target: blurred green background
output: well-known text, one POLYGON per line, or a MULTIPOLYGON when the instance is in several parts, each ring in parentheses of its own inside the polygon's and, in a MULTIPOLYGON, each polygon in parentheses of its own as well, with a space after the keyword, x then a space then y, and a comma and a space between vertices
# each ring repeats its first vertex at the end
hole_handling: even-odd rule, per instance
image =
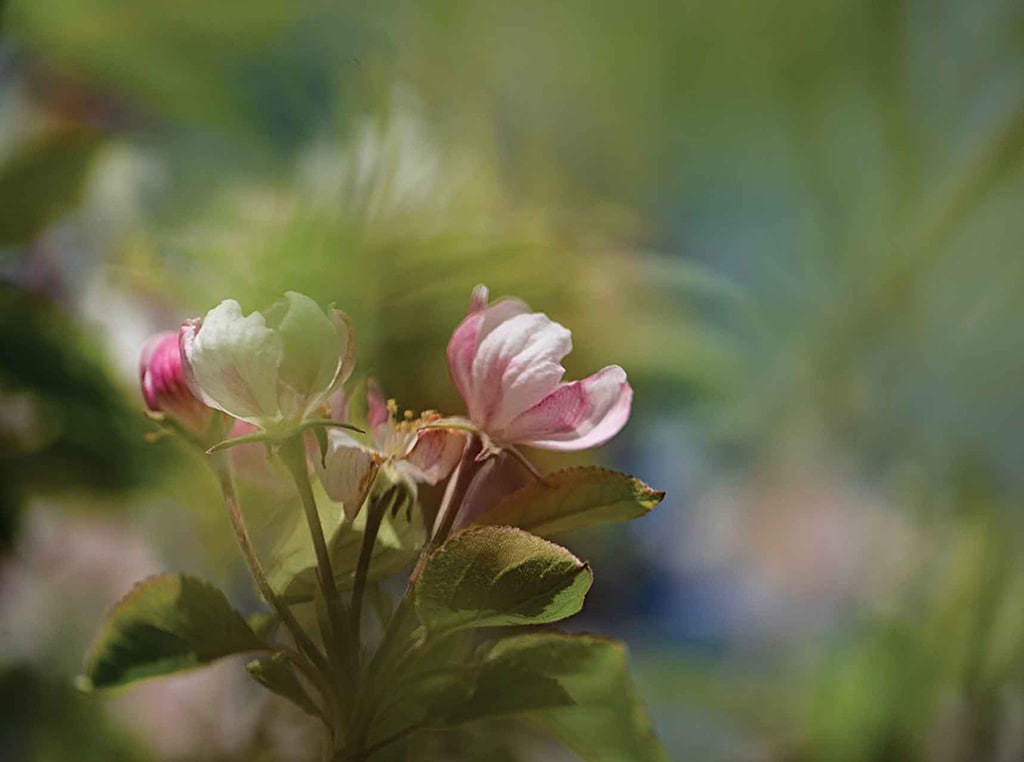
MULTIPOLYGON (((611 633, 629 642, 639 685, 673 759, 800 762, 1019 761, 1024 752, 1024 5, 1012 0, 830 0, 424 2, 5 0, 0 18, 0 756, 5 760, 304 760, 316 752, 304 720, 256 692, 237 663, 130 689, 110 698, 77 695, 70 682, 106 609, 145 573, 182 569, 218 581, 243 608, 258 606, 203 468, 171 441, 148 446, 134 368, 143 339, 232 296, 254 310, 291 288, 345 308, 360 331, 359 375, 373 373, 404 406, 462 412, 448 376, 443 348, 476 282, 521 297, 574 330, 571 378, 617 361, 636 387, 634 415, 621 437, 592 456, 669 491, 665 504, 646 519, 568 538, 596 569, 596 583, 577 627, 611 633)), ((568 759, 526 730, 433 741, 438 759, 568 759)), ((538 453, 544 469, 563 466, 567 458, 538 453)))

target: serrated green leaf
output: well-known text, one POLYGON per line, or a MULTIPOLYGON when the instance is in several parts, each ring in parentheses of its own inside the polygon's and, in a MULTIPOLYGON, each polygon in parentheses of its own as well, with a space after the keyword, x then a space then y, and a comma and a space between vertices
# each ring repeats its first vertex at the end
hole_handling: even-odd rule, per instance
POLYGON ((474 519, 475 524, 516 526, 538 535, 547 537, 566 531, 590 527, 598 524, 632 519, 644 515, 661 502, 665 493, 654 490, 640 480, 626 474, 595 467, 578 467, 555 472, 506 496, 496 504, 474 519))
POLYGON ((655 736, 644 706, 635 693, 629 673, 627 652, 622 643, 594 636, 540 633, 512 637, 498 642, 489 654, 472 701, 463 710, 470 718, 488 716, 487 707, 499 707, 515 711, 518 706, 539 722, 585 762, 667 762, 668 757, 655 736), (549 700, 551 705, 531 710, 528 703, 549 700), (555 686, 564 693, 566 701, 559 706, 555 686))
POLYGON ((272 692, 293 702, 308 714, 323 719, 323 715, 317 704, 312 700, 296 674, 294 666, 284 654, 276 653, 269 656, 260 658, 247 663, 246 668, 250 675, 259 683, 272 692))
POLYGON ((414 595, 417 614, 428 630, 452 630, 466 628, 552 623, 577 613, 592 582, 592 575, 588 566, 564 548, 519 529, 510 527, 476 527, 457 533, 429 557, 416 582, 414 595))
POLYGON ((116 605, 93 646, 87 661, 83 683, 89 687, 106 688, 198 667, 228 655, 264 650, 268 648, 219 590, 205 582, 182 574, 165 574, 144 579, 116 605))

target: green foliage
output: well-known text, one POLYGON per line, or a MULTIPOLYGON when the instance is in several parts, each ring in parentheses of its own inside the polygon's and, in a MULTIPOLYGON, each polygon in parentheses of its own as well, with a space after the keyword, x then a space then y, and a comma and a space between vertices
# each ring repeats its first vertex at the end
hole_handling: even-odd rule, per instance
POLYGON ((38 294, 30 294, 0 282, 0 392, 0 408, 16 401, 27 408, 29 415, 0 414, 3 421, 0 434, 0 550, 6 549, 13 539, 26 498, 34 494, 69 494, 79 497, 97 492, 107 497, 146 481, 160 457, 142 442, 145 425, 134 404, 126 401, 100 358, 94 339, 56 303, 38 294))
POLYGON ((519 529, 508 527, 480 527, 466 530, 452 537, 428 559, 416 583, 414 592, 417 613, 429 632, 468 628, 551 623, 575 614, 581 609, 584 597, 592 582, 592 575, 588 566, 565 549, 519 529))
POLYGON ((508 637, 479 650, 475 658, 465 656, 459 667, 421 668, 401 687, 402 697, 387 718, 394 724, 375 729, 381 737, 387 737, 400 728, 437 729, 454 727, 499 717, 522 716, 534 719, 587 762, 651 762, 668 759, 653 735, 645 709, 635 695, 629 676, 625 648, 617 642, 593 636, 546 632, 508 637))
POLYGON ((668 759, 653 733, 646 711, 634 691, 629 674, 627 651, 620 643, 595 636, 542 633, 517 636, 499 641, 489 653, 473 703, 525 708, 533 703, 531 715, 586 762, 657 762, 668 759), (563 703, 555 699, 560 693, 566 698, 563 703))
POLYGON ((49 224, 77 205, 94 159, 103 142, 103 135, 84 128, 71 131, 63 130, 37 138, 0 166, 0 243, 0 247, 14 246, 31 240, 49 224))
POLYGON ((143 580, 116 605, 93 647, 86 664, 83 685, 92 688, 110 688, 146 678, 164 675, 204 665, 225 656, 269 649, 267 644, 258 637, 242 616, 231 607, 223 593, 206 583, 182 574, 163 574, 143 580))
MULTIPOLYGON (((424 535, 420 512, 414 512, 411 520, 406 520, 404 516, 385 516, 378 531, 368 579, 373 581, 388 577, 412 565, 416 558, 424 535)), ((295 528, 294 554, 271 572, 271 584, 283 591, 283 598, 290 603, 306 602, 312 599, 317 588, 316 567, 306 535, 308 531, 303 525, 295 528)), ((360 549, 363 539, 368 511, 363 509, 353 521, 343 520, 330 535, 328 543, 337 589, 343 591, 352 589, 360 549)))
POLYGON ((309 695, 298 678, 294 667, 285 654, 275 653, 268 656, 259 658, 246 664, 246 668, 251 676, 259 683, 272 692, 285 698, 294 703, 310 715, 323 718, 322 712, 309 695))
POLYGON ((0 746, 4 760, 31 760, 35 762, 59 762, 66 759, 81 762, 152 762, 152 757, 141 739, 131 729, 118 724, 107 706, 75 690, 64 677, 55 675, 50 667, 38 671, 26 665, 18 666, 6 664, 0 671, 0 746))
POLYGON ((474 520, 478 524, 517 526, 532 533, 545 537, 571 530, 585 528, 603 523, 627 520, 644 515, 661 502, 665 493, 654 490, 639 480, 629 475, 597 467, 578 467, 555 472, 506 496, 474 520))

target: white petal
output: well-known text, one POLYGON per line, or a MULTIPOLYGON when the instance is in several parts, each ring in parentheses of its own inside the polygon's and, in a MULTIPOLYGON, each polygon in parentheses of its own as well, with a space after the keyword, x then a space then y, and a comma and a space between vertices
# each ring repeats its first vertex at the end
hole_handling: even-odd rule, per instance
POLYGON ((474 290, 470 305, 470 312, 453 333, 448 345, 447 352, 451 377, 467 406, 471 407, 472 391, 472 368, 479 345, 490 333, 507 320, 517 315, 529 313, 529 307, 519 300, 506 298, 499 300, 485 309, 481 309, 481 299, 486 299, 486 287, 479 286, 474 290))
POLYGON ((365 492, 376 473, 376 467, 371 452, 343 432, 332 431, 330 448, 325 460, 326 466, 318 462, 317 471, 324 489, 332 499, 343 504, 344 511, 349 518, 355 518, 360 508, 359 499, 365 492))
POLYGON ((263 315, 257 312, 243 317, 239 304, 233 300, 225 300, 207 314, 198 328, 183 337, 183 358, 186 362, 191 379, 201 392, 204 401, 238 418, 260 424, 279 420, 281 416, 277 393, 278 372, 283 356, 282 342, 277 333, 267 327, 263 315))
POLYGON ((266 323, 281 336, 283 355, 279 375, 279 403, 285 418, 298 418, 304 415, 308 408, 318 406, 326 399, 335 382, 341 362, 341 354, 334 322, 324 312, 315 301, 301 294, 289 291, 265 312, 266 323))
POLYGON ((472 367, 472 390, 470 418, 491 432, 499 433, 508 422, 534 405, 556 389, 565 372, 560 360, 572 349, 571 332, 541 313, 515 315, 494 328, 480 343, 472 367))
POLYGON ((420 430, 404 460, 398 462, 407 464, 414 472, 416 480, 433 485, 448 477, 458 463, 466 445, 466 434, 453 430, 436 428, 420 430))

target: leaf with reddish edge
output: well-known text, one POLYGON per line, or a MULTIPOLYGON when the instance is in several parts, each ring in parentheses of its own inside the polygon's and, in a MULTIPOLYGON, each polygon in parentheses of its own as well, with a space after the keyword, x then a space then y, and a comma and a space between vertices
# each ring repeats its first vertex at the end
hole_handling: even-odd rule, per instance
POLYGON ((223 593, 208 583, 182 574, 164 574, 142 580, 114 607, 88 657, 84 676, 78 682, 85 689, 116 687, 136 681, 200 667, 225 656, 271 650, 253 630, 243 617, 231 607, 223 593))
POLYGON ((663 500, 665 493, 653 489, 638 479, 627 474, 596 467, 578 467, 552 473, 506 496, 474 518, 474 523, 484 525, 507 525, 516 526, 538 535, 547 537, 567 531, 591 527, 602 523, 628 520, 645 515, 663 500))

